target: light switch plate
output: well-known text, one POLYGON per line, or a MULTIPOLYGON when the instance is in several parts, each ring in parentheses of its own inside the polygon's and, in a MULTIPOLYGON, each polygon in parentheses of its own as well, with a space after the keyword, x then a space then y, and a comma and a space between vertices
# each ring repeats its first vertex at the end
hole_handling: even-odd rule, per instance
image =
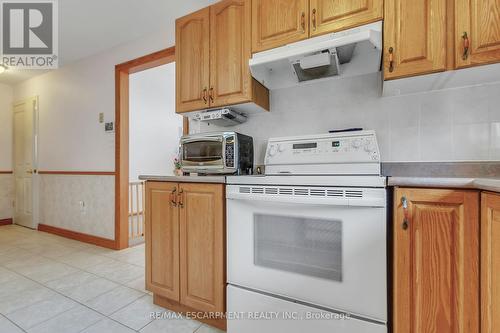
POLYGON ((103 123, 104 121, 104 113, 102 112, 100 113, 99 114, 99 123, 103 123))

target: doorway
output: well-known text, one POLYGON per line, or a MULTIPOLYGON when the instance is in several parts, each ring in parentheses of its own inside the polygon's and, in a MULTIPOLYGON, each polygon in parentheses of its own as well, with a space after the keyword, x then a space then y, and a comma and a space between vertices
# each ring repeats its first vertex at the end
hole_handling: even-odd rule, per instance
MULTIPOLYGON (((115 115, 115 167, 116 171, 115 180, 115 249, 123 249, 129 246, 130 221, 129 217, 131 204, 129 195, 130 189, 130 96, 130 82, 132 74, 137 73, 175 62, 175 46, 115 66, 115 104, 116 108, 115 115)), ((183 121, 183 133, 188 133, 188 120, 184 116, 183 121)), ((168 166, 164 169, 168 171, 168 166)))
POLYGON ((175 62, 166 64, 129 75, 129 178, 130 182, 129 205, 129 246, 137 245, 144 242, 145 204, 145 182, 139 179, 139 175, 164 175, 169 176, 174 175, 174 159, 178 156, 179 142, 183 132, 183 117, 175 112, 175 62))
POLYGON ((38 225, 38 174, 37 170, 38 156, 37 142, 38 140, 38 97, 33 97, 14 104, 13 129, 14 127, 13 142, 13 152, 15 187, 14 212, 13 223, 19 225, 33 229, 36 229, 38 225))

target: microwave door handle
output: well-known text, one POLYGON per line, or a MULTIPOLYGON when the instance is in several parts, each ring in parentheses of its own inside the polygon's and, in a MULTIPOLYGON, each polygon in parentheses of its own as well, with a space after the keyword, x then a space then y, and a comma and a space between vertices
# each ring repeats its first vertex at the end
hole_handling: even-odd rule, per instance
POLYGON ((204 141, 217 142, 221 142, 224 140, 221 138, 192 138, 190 139, 186 139, 181 142, 184 143, 190 143, 204 141))

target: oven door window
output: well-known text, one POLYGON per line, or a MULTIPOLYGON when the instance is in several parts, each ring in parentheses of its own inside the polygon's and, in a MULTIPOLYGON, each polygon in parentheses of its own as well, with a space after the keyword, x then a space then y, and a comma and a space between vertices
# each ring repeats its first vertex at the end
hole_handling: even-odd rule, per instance
POLYGON ((336 220, 283 216, 260 214, 254 214, 254 264, 259 266, 342 282, 342 221, 336 220))
POLYGON ((218 141, 195 141, 197 142, 186 143, 183 147, 183 160, 187 161, 196 162, 209 162, 218 161, 222 160, 222 142, 218 141))

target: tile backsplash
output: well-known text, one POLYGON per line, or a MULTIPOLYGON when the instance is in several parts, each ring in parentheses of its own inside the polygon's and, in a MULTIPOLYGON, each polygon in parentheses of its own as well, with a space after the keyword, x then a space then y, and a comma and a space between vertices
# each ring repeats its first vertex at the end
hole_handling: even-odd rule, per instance
POLYGON ((222 128, 204 123, 191 122, 191 132, 204 132, 230 129, 253 136, 255 141, 256 164, 263 164, 267 139, 271 137, 323 133, 333 129, 356 127, 376 130, 383 161, 447 161, 500 160, 500 82, 492 84, 392 97, 381 97, 382 84, 380 72, 363 76, 316 83, 292 88, 273 91, 271 95, 271 112, 267 113, 251 114, 247 122, 238 126, 222 128))

